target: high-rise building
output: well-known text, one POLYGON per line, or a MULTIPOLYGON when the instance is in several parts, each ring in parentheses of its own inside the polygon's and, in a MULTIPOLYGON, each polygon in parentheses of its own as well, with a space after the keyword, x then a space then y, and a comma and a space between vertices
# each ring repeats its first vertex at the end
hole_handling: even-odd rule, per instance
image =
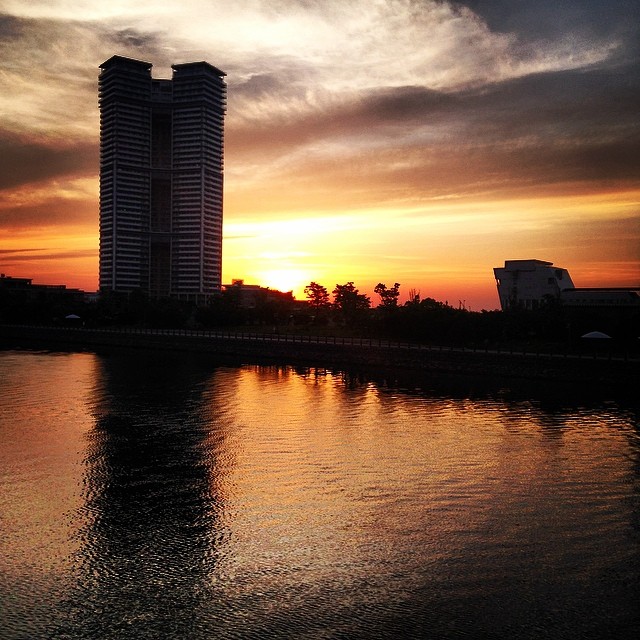
POLYGON ((171 296, 200 301, 221 288, 223 187, 223 141, 226 94, 225 73, 204 61, 172 65, 172 79, 152 79, 152 64, 119 56, 114 56, 100 65, 99 85, 100 133, 100 290, 128 292, 140 289, 154 297, 171 296))

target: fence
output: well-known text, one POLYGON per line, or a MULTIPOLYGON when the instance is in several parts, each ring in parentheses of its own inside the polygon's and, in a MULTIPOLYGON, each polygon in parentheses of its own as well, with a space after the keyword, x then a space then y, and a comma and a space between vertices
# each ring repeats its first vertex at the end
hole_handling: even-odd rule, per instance
POLYGON ((67 326, 63 327, 11 325, 4 325, 5 328, 17 330, 50 331, 60 334, 78 334, 88 336, 106 334, 113 336, 131 337, 136 336, 158 337, 162 336, 199 339, 268 343, 327 345, 334 347, 343 347, 410 351, 462 353, 471 354, 487 354, 538 358, 572 360, 596 360, 630 362, 640 362, 640 358, 627 354, 614 354, 610 351, 604 351, 596 349, 589 353, 550 352, 546 351, 495 347, 458 347, 386 340, 375 338, 363 338, 275 333, 178 329, 155 329, 131 327, 125 328, 92 328, 67 326))

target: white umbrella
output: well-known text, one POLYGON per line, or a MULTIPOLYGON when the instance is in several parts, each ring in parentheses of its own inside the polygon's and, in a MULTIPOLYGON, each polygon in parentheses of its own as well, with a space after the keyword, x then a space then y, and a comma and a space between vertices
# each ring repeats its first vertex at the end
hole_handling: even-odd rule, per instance
POLYGON ((581 336, 582 338, 591 339, 611 339, 611 336, 599 331, 593 331, 588 333, 581 336))
POLYGON ((68 320, 73 320, 80 319, 80 316, 74 314, 71 314, 64 317, 68 320))

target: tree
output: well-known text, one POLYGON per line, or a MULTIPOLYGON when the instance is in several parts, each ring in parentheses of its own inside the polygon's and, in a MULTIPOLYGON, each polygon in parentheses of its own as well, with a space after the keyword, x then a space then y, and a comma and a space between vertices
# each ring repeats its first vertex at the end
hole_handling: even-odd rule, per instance
POLYGON ((410 288, 407 302, 405 302, 405 307, 406 305, 415 304, 419 304, 420 302, 420 291, 415 289, 416 288, 410 288))
POLYGON ((387 288, 385 284, 379 282, 374 289, 374 292, 380 296, 381 300, 381 306, 385 308, 397 308, 398 305, 399 291, 400 284, 396 282, 391 288, 387 288))
POLYGON ((312 282, 304 288, 304 292, 307 297, 310 306, 316 309, 328 308, 330 305, 329 294, 327 288, 315 282, 312 282))
POLYGON ((350 323, 355 320, 370 308, 370 298, 364 294, 360 294, 352 281, 342 285, 337 284, 333 292, 334 299, 333 304, 335 310, 340 313, 345 321, 350 323))

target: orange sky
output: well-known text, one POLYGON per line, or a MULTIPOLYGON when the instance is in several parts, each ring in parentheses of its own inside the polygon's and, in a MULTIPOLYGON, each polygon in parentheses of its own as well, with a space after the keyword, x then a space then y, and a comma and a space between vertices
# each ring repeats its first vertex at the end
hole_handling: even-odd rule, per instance
POLYGON ((372 297, 376 282, 401 283, 402 300, 410 291, 476 309, 498 306, 492 269, 508 259, 540 258, 569 269, 576 286, 638 286, 640 282, 640 91, 635 3, 582 2, 435 2, 428 0, 361 0, 314 3, 293 0, 185 1, 176 7, 153 1, 99 3, 93 0, 3 0, 0 32, 0 272, 94 291, 97 286, 98 148, 97 65, 115 54, 151 61, 155 77, 168 77, 172 63, 205 59, 228 73, 228 112, 226 122, 223 281, 238 278, 302 295, 303 287, 313 279, 330 289, 349 280, 372 297))

